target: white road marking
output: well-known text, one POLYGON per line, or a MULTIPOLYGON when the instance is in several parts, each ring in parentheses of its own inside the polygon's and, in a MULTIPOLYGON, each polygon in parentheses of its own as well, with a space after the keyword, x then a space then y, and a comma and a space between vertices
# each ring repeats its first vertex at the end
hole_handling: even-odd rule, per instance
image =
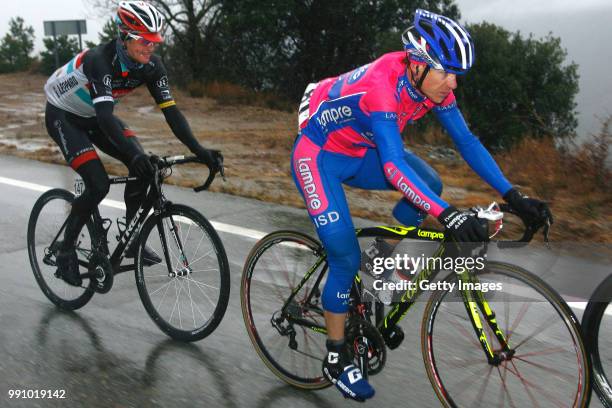
MULTIPOLYGON (((213 226, 217 231, 224 232, 249 238, 254 240, 258 240, 264 237, 267 233, 260 231, 215 221, 210 221, 213 226)), ((0 177, 0 183, 35 191, 44 192, 52 189, 52 187, 5 177, 0 177)), ((104 206, 122 210, 125 210, 125 204, 120 201, 109 199, 104 199, 100 204, 104 206)))

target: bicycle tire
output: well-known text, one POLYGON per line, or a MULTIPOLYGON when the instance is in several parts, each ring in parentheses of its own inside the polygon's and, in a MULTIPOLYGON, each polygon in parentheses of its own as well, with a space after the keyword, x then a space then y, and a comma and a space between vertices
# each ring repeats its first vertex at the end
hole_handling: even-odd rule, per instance
POLYGON ((585 343, 590 354, 593 370, 593 388, 605 408, 612 408, 612 387, 603 366, 599 348, 600 330, 601 323, 605 312, 612 300, 612 275, 609 275, 605 280, 600 283, 593 293, 585 309, 582 320, 582 326, 585 343))
MULTIPOLYGON (((487 280, 486 274, 514 279, 525 286, 506 284, 504 292, 499 292, 505 297, 510 293, 517 301, 527 294, 531 296, 535 293, 540 294, 546 302, 529 302, 529 297, 523 299, 518 313, 511 324, 509 303, 503 317, 498 312, 495 316, 501 330, 507 329, 504 334, 511 346, 516 345, 517 354, 497 366, 497 374, 493 372, 494 366, 489 364, 472 327, 463 303, 458 303, 452 308, 447 306, 450 302, 449 290, 435 291, 426 304, 421 327, 422 354, 427 374, 438 398, 444 407, 503 406, 545 406, 549 399, 553 407, 562 406, 587 407, 590 400, 590 363, 588 354, 582 340, 577 319, 569 307, 555 291, 543 281, 524 269, 502 262, 488 262, 485 268, 475 273, 481 279, 487 280), (448 309, 447 315, 454 316, 446 327, 440 327, 438 337, 443 337, 444 329, 450 328, 452 349, 448 348, 448 342, 440 342, 434 334, 436 317, 441 309, 448 309), (560 355, 564 347, 576 352, 577 364, 576 378, 562 371, 566 366, 559 367, 566 355, 560 355), (459 403, 455 401, 471 387, 461 383, 467 379, 472 384, 478 384, 468 398, 476 397, 477 401, 459 403), (572 344, 567 345, 557 332, 547 338, 535 340, 535 336, 547 334, 555 327, 560 327, 560 333, 569 333, 572 344), (484 401, 497 386, 489 384, 491 379, 499 378, 501 384, 497 402, 484 401), (455 367, 461 371, 454 395, 448 388, 448 383, 453 383, 458 377, 441 373, 455 367), (561 380, 577 384, 576 395, 570 390, 569 402, 564 400, 563 393, 567 384, 560 384, 561 380), (525 323, 520 330, 517 325, 530 315, 534 317, 544 317, 544 323, 533 325, 525 323), (467 352, 456 353, 462 342, 472 343, 467 352), (554 313, 535 313, 551 306, 560 319, 553 319, 554 313), (481 381, 476 375, 487 372, 479 367, 489 368, 486 379, 481 381), (450 353, 454 360, 438 359, 445 351, 450 353), (533 390, 540 392, 546 399, 537 401, 533 394, 533 390), (537 351, 525 354, 523 346, 528 344, 537 351), (553 361, 557 366, 548 366, 550 354, 558 353, 553 361), (527 310, 534 305, 538 309, 527 315, 527 310), (520 393, 511 393, 509 388, 517 388, 520 393), (468 328, 461 326, 461 314, 468 328), (440 364, 446 364, 447 369, 441 369, 440 364), (546 385, 539 384, 540 381, 549 381, 546 385), (449 301, 442 305, 447 295, 449 301), (518 403, 512 399, 524 399, 518 403), (558 388, 553 388, 551 381, 558 388), (521 341, 513 339, 518 336, 521 341), (528 361, 528 357, 536 361, 528 361), (545 346, 549 348, 536 349, 545 346), (537 378, 535 382, 529 380, 537 378)), ((497 340, 483 318, 483 325, 488 331, 488 338, 497 340)), ((450 282, 457 281, 457 275, 453 272, 445 278, 450 282)), ((500 308, 491 303, 493 312, 500 308)), ((445 313, 441 312, 440 318, 444 319, 445 313)), ((574 361, 571 353, 568 361, 574 361)))
MULTIPOLYGON (((169 204, 159 215, 153 214, 145 222, 140 233, 140 242, 136 259, 135 277, 139 294, 146 311, 158 327, 173 339, 186 342, 198 341, 210 335, 218 326, 222 320, 228 305, 230 290, 230 276, 229 265, 224 247, 215 229, 203 215, 193 208, 178 204, 169 204), (190 268, 206 256, 199 259, 196 256, 205 238, 210 253, 216 255, 211 258, 214 265, 213 269, 192 270, 184 276, 172 276, 168 273, 166 260, 161 241, 154 244, 154 237, 151 233, 157 226, 159 221, 165 226, 170 219, 174 220, 175 225, 184 224, 189 226, 187 233, 180 232, 183 248, 179 250, 178 243, 176 248, 191 261, 190 268), (157 277, 169 288, 174 281, 176 298, 170 317, 164 317, 162 311, 164 298, 155 306, 152 297, 156 291, 150 291, 157 277), (183 327, 180 304, 187 302, 178 299, 185 288, 189 302, 193 321, 193 327, 183 327), (143 260, 143 249, 145 244, 154 250, 156 249, 162 261, 159 265, 145 266, 143 260), (194 307, 193 299, 202 295, 214 307, 208 318, 199 306, 194 307), (206 278, 218 282, 218 288, 198 280, 194 275, 216 270, 219 274, 206 278), (198 247, 188 246, 192 228, 195 224, 202 232, 198 247), (214 303, 205 290, 213 287, 219 295, 214 303), (154 267, 161 267, 161 275, 152 275, 154 267), (204 318, 202 324, 195 321, 197 312, 204 318), (174 312, 178 308, 178 325, 173 322, 174 312), (199 290, 200 295, 192 294, 191 288, 199 290)), ((171 251, 171 235, 169 231, 165 235, 169 243, 166 250, 171 251)), ((172 269, 177 272, 180 268, 174 259, 172 269)))
MULTIPOLYGON (((296 246, 301 246, 308 251, 320 254, 321 246, 318 241, 303 233, 292 231, 277 231, 266 236, 257 242, 246 258, 241 280, 241 287, 240 292, 242 313, 248 335, 257 353, 264 363, 278 378, 291 385, 299 388, 312 390, 325 388, 331 385, 323 376, 321 370, 324 353, 324 347, 318 355, 312 354, 303 370, 310 369, 310 373, 300 374, 287 365, 286 360, 280 361, 285 350, 289 351, 290 359, 299 357, 299 347, 309 342, 297 342, 298 349, 294 350, 290 349, 286 342, 279 355, 273 355, 264 342, 268 337, 273 338, 276 343, 277 339, 285 340, 279 332, 269 331, 273 334, 268 336, 264 330, 269 329, 276 330, 271 323, 272 315, 270 311, 264 313, 260 312, 260 304, 263 309, 263 303, 270 304, 275 294, 279 302, 272 307, 279 309, 292 292, 291 283, 284 288, 282 295, 274 291, 270 292, 266 290, 264 275, 261 284, 257 283, 257 278, 253 280, 255 273, 261 268, 264 272, 268 267, 260 261, 265 253, 272 248, 290 249, 296 246), (262 293, 255 293, 258 289, 262 293)), ((300 281, 305 275, 307 270, 301 270, 296 275, 300 281)), ((321 333, 321 339, 316 339, 324 343, 326 336, 321 333)), ((279 265, 285 260, 279 257, 279 265)), ((309 258, 304 264, 309 265, 309 258)), ((308 335, 304 331, 304 339, 308 335)))
MULTIPOLYGON (((60 188, 50 190, 41 195, 35 203, 29 217, 27 233, 27 244, 29 260, 37 283, 47 298, 58 307, 65 310, 76 310, 86 305, 95 293, 90 284, 83 288, 71 286, 54 276, 53 272, 56 268, 51 265, 45 265, 39 257, 40 253, 37 249, 37 239, 46 241, 46 235, 43 240, 44 231, 50 237, 54 237, 61 227, 74 200, 74 195, 68 191, 60 188), (59 200, 58 205, 65 211, 50 221, 50 216, 46 216, 44 221, 53 224, 43 229, 43 221, 40 216, 53 200, 59 200), (43 269, 42 264, 48 267, 43 269)), ((92 234, 93 228, 90 220, 88 221, 79 236, 83 238, 89 237, 89 248, 83 248, 79 251, 80 240, 77 244, 77 253, 81 254, 91 250, 92 234)), ((38 242, 38 247, 43 243, 38 242)))

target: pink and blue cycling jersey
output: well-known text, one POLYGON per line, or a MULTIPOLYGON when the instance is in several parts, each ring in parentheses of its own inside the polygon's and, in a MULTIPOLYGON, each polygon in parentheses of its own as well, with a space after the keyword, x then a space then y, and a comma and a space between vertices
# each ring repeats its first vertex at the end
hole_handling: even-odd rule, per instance
POLYGON ((457 105, 454 94, 450 92, 439 105, 419 93, 410 83, 407 76, 405 52, 392 52, 384 55, 372 62, 345 74, 308 85, 299 108, 299 133, 292 155, 292 174, 327 253, 330 271, 323 295, 323 305, 326 310, 339 313, 346 311, 346 301, 354 275, 359 267, 360 253, 342 184, 367 189, 396 189, 404 195, 392 213, 404 225, 419 225, 426 213, 436 217, 449 205, 440 197, 442 185, 436 172, 426 163, 411 152, 404 149, 401 133, 407 124, 417 120, 431 110, 451 137, 462 156, 475 172, 503 196, 511 187, 490 154, 470 131, 457 105))
MULTIPOLYGON (((421 95, 411 86, 406 74, 405 52, 393 52, 385 55, 371 63, 345 74, 319 82, 310 97, 307 119, 301 120, 300 129, 309 139, 324 150, 354 157, 363 157, 369 149, 379 149, 386 177, 396 189, 402 192, 409 201, 427 213, 437 217, 448 205, 425 185, 421 184, 402 163, 403 149, 400 133, 408 123, 419 119, 430 110, 434 110, 447 130, 455 140, 460 139, 465 144, 474 144, 474 140, 461 115, 452 92, 438 105, 421 95)), ((482 147, 476 139, 479 151, 471 151, 466 147, 458 146, 468 163, 477 165, 475 170, 502 194, 509 190, 511 186, 503 176, 490 156, 482 147)))

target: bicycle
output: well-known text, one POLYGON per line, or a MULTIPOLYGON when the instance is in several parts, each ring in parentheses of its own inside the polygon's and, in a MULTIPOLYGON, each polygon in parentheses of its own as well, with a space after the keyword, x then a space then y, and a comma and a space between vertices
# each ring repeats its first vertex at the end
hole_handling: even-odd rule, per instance
POLYGON ((610 315, 612 311, 610 304, 612 300, 612 274, 602 281, 594 291, 585 309, 582 320, 582 328, 585 342, 591 358, 593 370, 593 378, 594 390, 605 408, 612 408, 612 386, 607 375, 611 372, 612 366, 612 356, 609 354, 602 356, 601 354, 602 348, 599 341, 610 343, 610 339, 612 335, 612 319, 610 315))
MULTIPOLYGON (((55 258, 61 244, 68 214, 75 196, 72 192, 58 188, 47 191, 35 202, 28 224, 27 244, 30 263, 38 285, 49 300, 61 309, 76 310, 88 303, 95 293, 105 294, 111 290, 116 275, 134 270, 139 295, 146 311, 158 327, 172 338, 182 341, 200 340, 211 334, 220 323, 227 308, 230 288, 229 266, 224 247, 214 228, 205 217, 193 208, 168 201, 162 191, 163 180, 171 175, 173 166, 188 163, 203 163, 196 157, 177 156, 160 158, 153 156, 152 163, 155 170, 146 195, 135 216, 127 225, 117 218, 118 243, 111 255, 109 248, 108 234, 112 221, 101 216, 97 207, 79 235, 76 245, 83 285, 78 287, 68 285, 57 275, 55 258), (146 265, 142 256, 145 244, 163 261, 158 264, 146 265), (131 245, 138 245, 134 264, 121 265, 131 245)), ((193 189, 197 192, 207 189, 218 173, 212 170, 204 184, 193 189)), ((110 184, 124 184, 138 177, 110 177, 110 184)), ((224 176, 222 162, 220 162, 220 175, 224 176)), ((81 184, 75 182, 75 189, 81 184)))
MULTIPOLYGON (((438 398, 444 407, 503 406, 560 406, 587 407, 590 397, 590 360, 583 344, 577 319, 563 299, 542 280, 522 268, 504 262, 486 261, 482 269, 468 267, 450 272, 436 282, 461 284, 456 292, 448 289, 435 290, 426 303, 421 326, 421 349, 427 375, 438 398), (502 283, 503 291, 486 291, 483 285, 502 283), (536 392, 544 401, 536 400, 536 392)), ((249 338, 261 359, 276 376, 293 386, 309 390, 321 389, 331 385, 321 374, 321 363, 325 354, 326 331, 321 303, 321 285, 328 268, 324 249, 318 241, 300 231, 276 231, 261 239, 250 252, 245 262, 241 283, 241 307, 249 338)), ((356 236, 422 240, 433 243, 437 248, 425 267, 410 279, 415 284, 401 291, 401 298, 385 315, 383 303, 375 300, 367 301, 368 293, 359 274, 355 278, 350 294, 345 336, 355 363, 366 377, 380 373, 386 364, 387 350, 397 348, 404 337, 398 325, 422 293, 421 282, 432 282, 442 269, 436 262, 444 255, 454 260, 460 254, 440 230, 399 226, 356 229, 356 236)), ((479 217, 496 221, 496 234, 502 227, 504 213, 513 213, 505 204, 498 212, 492 205, 487 210, 478 209, 479 217)), ((526 245, 538 230, 527 227, 520 241, 496 241, 500 247, 526 245)), ((547 225, 543 230, 547 241, 547 225)))

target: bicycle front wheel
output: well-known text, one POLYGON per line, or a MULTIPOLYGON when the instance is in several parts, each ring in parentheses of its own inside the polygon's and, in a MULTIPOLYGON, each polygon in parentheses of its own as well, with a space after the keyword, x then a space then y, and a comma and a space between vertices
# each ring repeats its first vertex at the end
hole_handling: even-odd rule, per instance
POLYGON ((294 386, 306 389, 320 389, 331 385, 322 375, 322 360, 326 354, 325 342, 326 336, 321 331, 325 326, 320 300, 320 276, 326 266, 319 243, 307 235, 291 231, 279 231, 270 234, 260 240, 251 251, 245 262, 241 284, 241 303, 243 316, 248 334, 255 349, 265 364, 277 377, 294 386))
POLYGON ((150 216, 142 227, 136 265, 136 281, 140 297, 147 312, 160 329, 174 339, 182 341, 195 341, 200 340, 211 334, 221 322, 227 307, 230 289, 229 266, 224 247, 213 226, 196 210, 183 205, 171 204, 159 214, 150 216), (143 263, 143 249, 145 245, 162 259, 161 263, 148 266, 143 263))
MULTIPOLYGON (((74 195, 69 191, 61 189, 53 189, 44 193, 36 202, 31 212, 28 224, 27 237, 27 243, 29 259, 36 281, 47 298, 58 307, 67 310, 75 310, 84 306, 92 297, 94 293, 89 280, 85 276, 88 270, 81 265, 80 272, 85 277, 83 287, 77 287, 69 285, 55 275, 57 269, 55 258, 64 234, 60 230, 71 210, 74 195)), ((89 220, 81 231, 75 243, 79 261, 86 263, 90 259, 92 252, 92 233, 93 228, 89 220)))
MULTIPOLYGON (((559 295, 542 280, 521 268, 504 263, 490 262, 482 270, 476 271, 476 279, 482 287, 496 289, 482 293, 493 313, 499 328, 513 353, 499 364, 489 362, 468 316, 462 295, 458 289, 436 291, 426 305, 422 323, 422 351, 427 374, 440 401, 447 407, 587 407, 590 395, 589 359, 582 341, 576 317, 559 295)), ((502 350, 501 344, 489 325, 483 313, 473 305, 484 328, 487 338, 494 352, 502 350)), ((457 275, 452 272, 445 281, 458 284, 457 275)))
POLYGON ((612 332, 612 275, 611 275, 600 284, 594 292, 585 310, 582 320, 582 327, 586 345, 591 357, 594 375, 594 388, 602 404, 607 408, 612 408, 612 386, 609 379, 612 372, 612 332))

